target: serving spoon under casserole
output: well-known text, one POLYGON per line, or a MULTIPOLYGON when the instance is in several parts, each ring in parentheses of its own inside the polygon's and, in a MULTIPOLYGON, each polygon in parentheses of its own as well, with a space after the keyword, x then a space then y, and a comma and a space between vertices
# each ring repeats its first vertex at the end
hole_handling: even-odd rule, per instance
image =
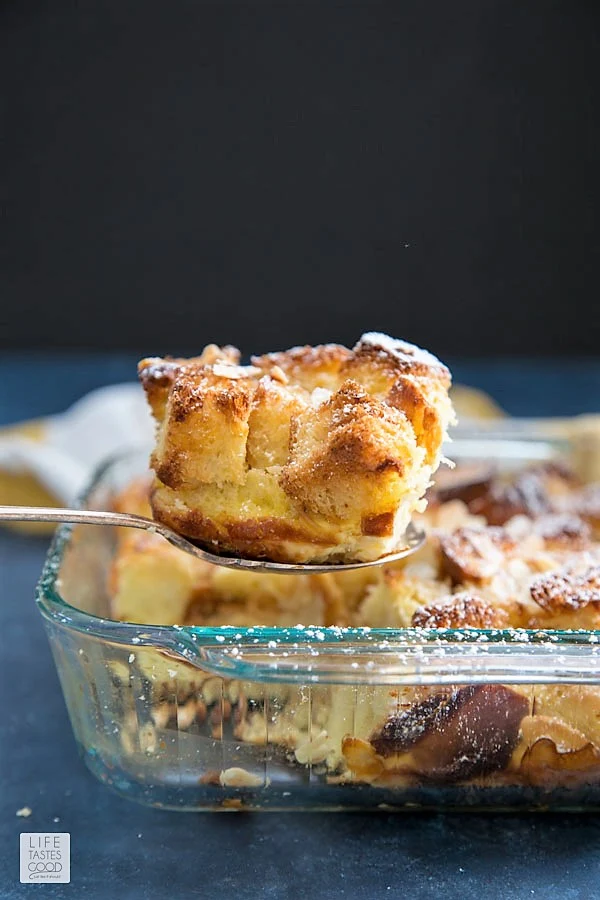
POLYGON ((371 561, 357 561, 348 563, 310 564, 282 563, 265 560, 242 558, 214 553, 198 546, 163 524, 139 515, 102 511, 44 507, 0 506, 0 522, 52 522, 127 527, 146 530, 160 535, 178 549, 195 556, 210 564, 229 568, 249 570, 255 572, 290 574, 306 573, 311 574, 345 571, 383 565, 413 555, 423 544, 426 537, 424 530, 410 523, 403 537, 401 546, 393 552, 371 561))

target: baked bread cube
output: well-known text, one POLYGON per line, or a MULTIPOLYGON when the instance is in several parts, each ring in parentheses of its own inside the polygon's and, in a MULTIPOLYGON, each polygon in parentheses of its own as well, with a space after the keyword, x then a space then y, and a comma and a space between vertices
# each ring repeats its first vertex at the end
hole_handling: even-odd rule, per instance
POLYGON ((235 348, 208 346, 199 357, 187 360, 150 358, 140 362, 139 373, 157 424, 157 441, 150 463, 156 476, 150 496, 154 517, 188 538, 218 552, 291 563, 373 561, 397 548, 413 513, 424 509, 424 495, 441 458, 442 445, 453 414, 448 394, 451 373, 434 356, 410 344, 373 332, 363 336, 353 350, 335 344, 300 348, 253 358, 251 366, 242 366, 235 348))

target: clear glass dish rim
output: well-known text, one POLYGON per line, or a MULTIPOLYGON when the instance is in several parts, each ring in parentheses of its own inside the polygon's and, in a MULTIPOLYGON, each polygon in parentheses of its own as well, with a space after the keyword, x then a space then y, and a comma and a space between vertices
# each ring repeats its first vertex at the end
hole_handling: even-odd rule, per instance
MULTIPOLYGON (((59 592, 57 580, 64 554, 72 534, 73 525, 65 524, 58 527, 52 540, 36 589, 36 602, 43 617, 50 622, 104 641, 169 651, 200 666, 198 648, 215 648, 222 662, 233 648, 240 648, 249 655, 247 661, 230 657, 220 669, 223 675, 231 663, 236 677, 256 678, 252 657, 268 648, 272 650, 268 655, 282 663, 282 654, 287 658, 303 654, 312 648, 319 652, 382 656, 391 652, 426 652, 429 658, 435 660, 435 652, 445 648, 452 653, 482 657, 500 653, 509 670, 512 656, 521 663, 525 654, 540 663, 537 679, 535 665, 520 675, 519 679, 557 680, 556 658, 561 653, 585 661, 587 676, 575 680, 579 683, 600 683, 600 631, 579 630, 370 628, 366 627, 304 626, 289 627, 255 626, 199 626, 149 625, 99 617, 70 605, 59 592), (547 665, 552 661, 553 676, 549 677, 547 665)), ((82 507, 111 468, 128 457, 131 453, 112 457, 99 466, 79 501, 82 507)), ((287 663, 282 666, 292 681, 319 680, 317 667, 287 663)), ((480 680, 507 681, 498 674, 480 680)), ((220 665, 209 657, 205 660, 216 670, 220 665)))

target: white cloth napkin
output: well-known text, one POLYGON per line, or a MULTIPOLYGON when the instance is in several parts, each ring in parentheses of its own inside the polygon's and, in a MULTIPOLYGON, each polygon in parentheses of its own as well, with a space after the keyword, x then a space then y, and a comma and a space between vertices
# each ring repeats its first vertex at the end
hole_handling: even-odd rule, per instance
POLYGON ((150 449, 153 440, 154 426, 141 387, 135 384, 122 384, 98 389, 85 396, 62 414, 45 420, 44 438, 40 441, 12 435, 0 438, 0 469, 15 473, 30 472, 63 503, 72 505, 88 483, 94 471, 102 461, 113 455, 135 449, 150 449))

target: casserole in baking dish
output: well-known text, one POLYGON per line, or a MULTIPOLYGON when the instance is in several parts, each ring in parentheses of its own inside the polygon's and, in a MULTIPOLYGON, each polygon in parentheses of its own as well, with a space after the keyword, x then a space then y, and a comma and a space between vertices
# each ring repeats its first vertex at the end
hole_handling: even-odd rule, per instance
MULTIPOLYGON (((459 529, 442 522, 441 548, 448 584, 438 591, 440 577, 428 578, 428 558, 409 562, 413 572, 389 571, 370 584, 299 585, 290 610, 283 587, 273 592, 257 584, 225 588, 182 571, 170 581, 153 551, 154 567, 137 568, 147 580, 136 584, 151 600, 144 623, 120 620, 141 618, 119 579, 118 563, 128 539, 103 528, 61 527, 54 541, 38 588, 38 603, 45 620, 75 734, 88 767, 122 795, 156 806, 184 809, 499 808, 600 808, 600 666, 595 616, 598 606, 592 493, 586 488, 560 488, 567 476, 553 463, 554 449, 548 441, 544 470, 554 481, 541 492, 515 496, 508 481, 505 492, 470 474, 465 484, 439 484, 430 515, 442 520, 462 490, 459 529), (556 510, 518 510, 518 504, 542 502, 549 492, 557 503, 570 504, 571 525, 549 522, 556 510), (502 533, 507 527, 513 552, 496 543, 482 547, 477 521, 483 514, 502 533), (522 603, 522 554, 527 541, 534 544, 537 573, 527 572, 530 602, 522 603), (519 585, 517 594, 505 591, 519 607, 494 603, 493 590, 508 576, 519 585), (556 554, 565 554, 566 583, 553 582, 556 554), (525 520, 546 518, 546 533, 530 535, 525 520), (254 597, 254 622, 244 619, 244 608, 254 597), (540 583, 537 602, 530 591, 533 580, 540 583), (310 618, 303 622, 295 613, 301 608, 310 618), (428 579, 432 593, 421 594, 428 579)), ((106 508, 146 470, 142 455, 116 460, 101 471, 83 502, 90 507, 106 508)), ((506 469, 502 441, 494 441, 495 464, 506 469)))

